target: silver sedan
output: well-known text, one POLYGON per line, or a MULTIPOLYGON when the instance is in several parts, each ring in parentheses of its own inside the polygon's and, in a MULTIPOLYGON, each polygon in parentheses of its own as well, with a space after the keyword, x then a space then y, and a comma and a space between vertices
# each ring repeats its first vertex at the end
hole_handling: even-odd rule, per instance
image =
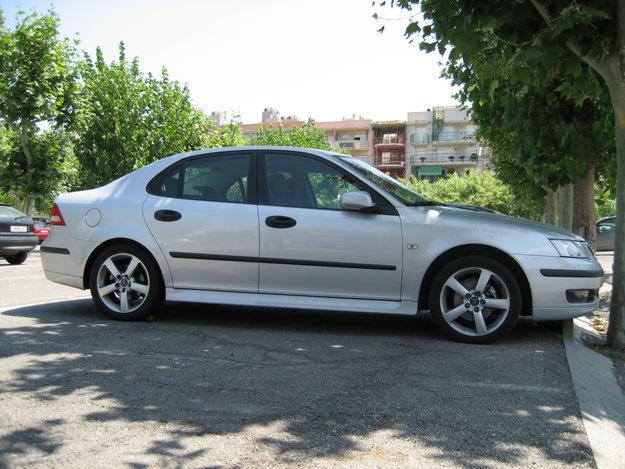
POLYGON ((176 155, 152 163, 99 188, 60 195, 52 207, 52 232, 41 248, 45 275, 50 280, 90 291, 99 309, 114 319, 138 319, 155 312, 164 300, 415 316, 419 310, 429 310, 437 327, 454 339, 483 344, 501 337, 511 330, 521 314, 537 320, 559 320, 587 314, 595 309, 603 272, 584 238, 549 225, 495 214, 467 210, 430 201, 358 159, 319 150, 278 147, 241 147, 199 151, 176 155))

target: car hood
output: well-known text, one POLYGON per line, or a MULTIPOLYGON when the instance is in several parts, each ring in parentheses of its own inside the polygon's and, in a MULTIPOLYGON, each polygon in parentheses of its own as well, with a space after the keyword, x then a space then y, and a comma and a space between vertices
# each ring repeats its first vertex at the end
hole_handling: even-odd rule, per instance
POLYGON ((507 216, 503 214, 480 212, 453 207, 441 206, 437 206, 434 208, 440 212, 439 217, 441 221, 456 219, 468 223, 473 223, 481 225, 487 225, 495 228, 519 230, 530 230, 535 233, 538 232, 550 238, 570 239, 574 240, 583 241, 582 237, 564 229, 548 224, 534 221, 522 218, 507 216))

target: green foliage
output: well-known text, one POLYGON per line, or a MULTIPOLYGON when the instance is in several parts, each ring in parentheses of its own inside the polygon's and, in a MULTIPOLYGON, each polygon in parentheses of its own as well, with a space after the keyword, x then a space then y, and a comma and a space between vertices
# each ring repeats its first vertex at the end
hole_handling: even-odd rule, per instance
POLYGON ((0 119, 3 125, 11 133, 2 133, 0 149, 1 157, 0 190, 19 200, 26 201, 26 211, 30 210, 32 202, 40 203, 63 184, 62 169, 71 153, 70 143, 63 129, 73 118, 76 87, 76 74, 74 66, 75 50, 69 40, 58 33, 59 19, 53 11, 43 15, 18 13, 15 28, 9 29, 4 22, 4 15, 0 9, 0 119))
POLYGON ((446 178, 442 178, 432 182, 412 178, 404 183, 428 199, 449 203, 473 204, 489 208, 508 215, 540 220, 542 216, 542 200, 521 200, 511 187, 500 180, 491 172, 481 173, 473 172, 464 176, 453 174, 446 178))
POLYGON ((80 69, 83 82, 81 103, 78 108, 74 129, 78 137, 75 151, 81 166, 82 185, 89 187, 105 184, 141 166, 168 155, 205 147, 208 139, 209 121, 203 113, 192 105, 188 89, 177 82, 170 80, 164 68, 160 78, 142 73, 137 58, 130 62, 126 59, 123 43, 120 43, 118 60, 107 65, 98 47, 95 63, 86 55, 80 69))
POLYGON ((232 120, 224 125, 211 128, 206 139, 206 147, 210 148, 237 146, 241 146, 246 144, 242 131, 240 122, 236 120, 232 120))
POLYGON ((324 131, 320 129, 315 128, 313 119, 309 119, 302 127, 288 130, 285 130, 280 124, 276 127, 268 126, 261 126, 257 134, 248 141, 248 145, 265 145, 284 146, 313 148, 338 152, 346 154, 345 151, 330 144, 324 131))
POLYGON ((38 132, 32 136, 30 143, 33 157, 32 170, 28 172, 18 137, 14 133, 5 131, 0 134, 0 161, 2 161, 0 175, 0 191, 18 201, 32 200, 37 208, 44 211, 49 210, 52 198, 59 193, 74 187, 77 167, 68 133, 64 129, 57 128, 38 132))
POLYGON ((595 203, 597 218, 608 216, 612 216, 616 214, 616 201, 614 197, 611 197, 609 193, 598 190, 597 189, 595 199, 595 203))
POLYGON ((499 153, 514 157, 523 164, 519 166, 536 187, 547 186, 553 188, 579 180, 587 173, 589 160, 600 162, 605 159, 615 159, 613 115, 607 90, 597 73, 588 67, 565 43, 572 35, 587 39, 596 25, 604 25, 605 16, 593 8, 565 6, 568 2, 558 1, 547 2, 549 9, 564 9, 550 31, 531 2, 513 2, 502 10, 500 2, 490 1, 477 2, 461 1, 450 4, 439 0, 397 1, 399 7, 411 9, 417 3, 423 12, 424 20, 409 25, 405 32, 408 38, 420 33, 422 50, 449 51, 444 75, 461 87, 457 98, 472 106, 472 116, 479 129, 478 135, 499 153), (580 21, 573 27, 571 21, 580 21))
POLYGON ((73 91, 75 87, 75 72, 73 68, 74 48, 68 39, 61 37, 58 31, 59 17, 52 11, 42 15, 34 13, 27 15, 22 12, 17 13, 15 28, 11 31, 4 23, 4 16, 0 9, 0 115, 9 126, 26 127, 42 121, 55 122, 66 122, 71 115, 73 91))

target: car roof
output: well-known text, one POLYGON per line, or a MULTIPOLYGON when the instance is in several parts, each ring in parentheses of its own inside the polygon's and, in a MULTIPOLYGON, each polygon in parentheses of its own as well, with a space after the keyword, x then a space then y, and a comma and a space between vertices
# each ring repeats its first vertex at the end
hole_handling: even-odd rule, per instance
POLYGON ((598 223, 606 221, 615 219, 616 217, 614 214, 613 216, 609 216, 603 217, 597 220, 597 224, 598 223))

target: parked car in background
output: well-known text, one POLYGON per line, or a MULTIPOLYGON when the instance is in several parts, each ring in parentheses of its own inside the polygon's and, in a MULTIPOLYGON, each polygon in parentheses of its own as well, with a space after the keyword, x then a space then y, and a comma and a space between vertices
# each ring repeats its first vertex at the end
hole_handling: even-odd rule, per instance
POLYGON ((436 325, 453 339, 476 343, 490 342, 510 332, 521 314, 538 321, 559 320, 587 314, 596 309, 598 290, 603 280, 603 270, 583 238, 560 228, 523 219, 446 206, 427 199, 359 159, 321 150, 279 147, 236 147, 190 152, 158 160, 100 188, 57 196, 52 209, 52 232, 41 247, 43 269, 48 280, 83 289, 89 288, 97 308, 113 319, 135 320, 154 313, 164 300, 413 316, 420 310, 429 310, 436 325))
POLYGON ((596 224, 597 228, 597 250, 614 250, 615 240, 615 226, 616 216, 610 216, 599 219, 596 224))
POLYGON ((11 264, 21 264, 26 260, 28 253, 34 249, 37 245, 39 240, 34 232, 33 221, 30 217, 18 210, 4 203, 0 203, 0 257, 2 257, 11 264))
POLYGON ((39 240, 39 245, 49 236, 51 229, 49 224, 44 221, 40 219, 35 220, 33 225, 34 231, 37 236, 39 240))

